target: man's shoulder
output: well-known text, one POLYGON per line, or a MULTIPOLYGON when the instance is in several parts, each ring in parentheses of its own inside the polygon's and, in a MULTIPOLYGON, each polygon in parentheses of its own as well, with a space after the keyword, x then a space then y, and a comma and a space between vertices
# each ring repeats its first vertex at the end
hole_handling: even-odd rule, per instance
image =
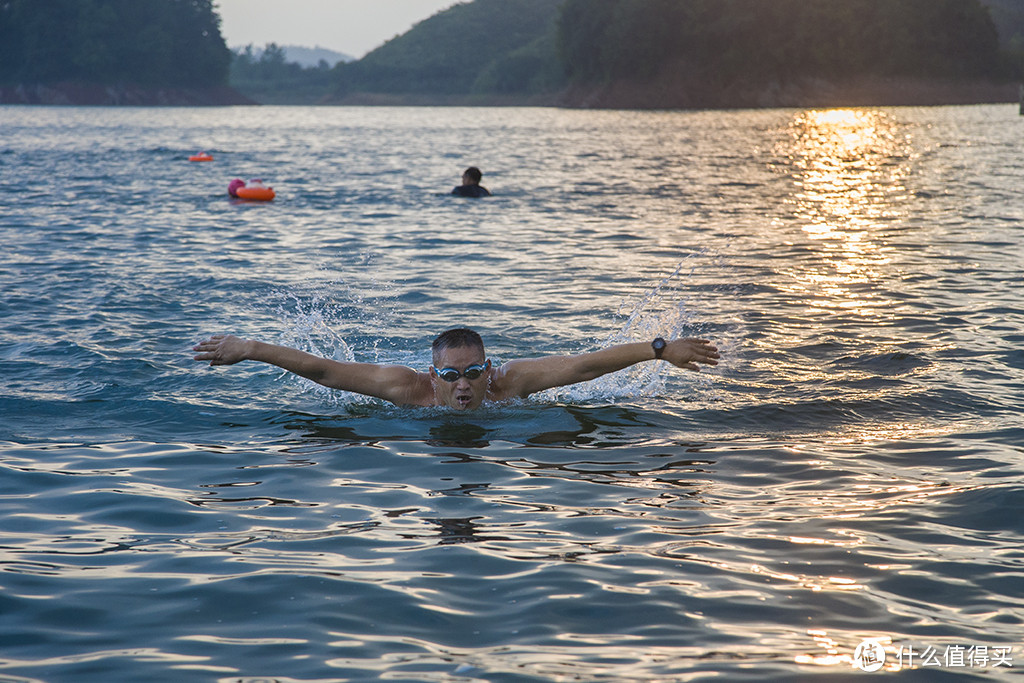
POLYGON ((431 406, 436 404, 433 386, 428 373, 417 371, 406 366, 396 365, 390 367, 395 374, 391 376, 393 393, 388 399, 393 403, 400 405, 417 406, 431 406))
POLYGON ((458 185, 453 190, 451 194, 464 197, 474 197, 474 198, 490 196, 491 193, 484 187, 477 185, 458 185))

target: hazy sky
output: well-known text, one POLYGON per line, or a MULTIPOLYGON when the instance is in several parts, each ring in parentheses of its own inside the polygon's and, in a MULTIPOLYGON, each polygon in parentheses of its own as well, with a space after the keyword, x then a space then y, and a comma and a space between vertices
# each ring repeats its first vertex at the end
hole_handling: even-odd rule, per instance
POLYGON ((251 44, 259 48, 272 41, 280 45, 320 46, 358 57, 397 35, 406 32, 412 25, 444 9, 456 4, 458 0, 214 0, 222 20, 221 31, 229 48, 251 44))

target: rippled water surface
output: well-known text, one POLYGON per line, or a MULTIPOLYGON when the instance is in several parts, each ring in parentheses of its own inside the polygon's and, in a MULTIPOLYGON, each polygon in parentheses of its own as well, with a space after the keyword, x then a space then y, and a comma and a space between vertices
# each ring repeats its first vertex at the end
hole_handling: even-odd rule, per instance
POLYGON ((823 111, 603 112, 544 109, 255 108, 193 109, 0 107, 0 681, 511 681, 862 680, 858 644, 876 638, 887 658, 878 677, 920 681, 1007 679, 1024 664, 1024 487, 1023 120, 1011 106, 823 111), (697 375, 649 364, 470 415, 396 407, 324 389, 257 363, 212 369, 191 360, 191 345, 209 333, 232 332, 345 358, 427 367, 432 337, 456 324, 479 329, 495 362, 662 336, 706 336, 720 345, 724 362, 697 375), (232 177, 261 177, 279 193, 271 204, 235 203, 225 193, 232 177), (481 165, 493 198, 461 201, 447 194, 468 164, 481 165), (187 161, 200 148, 215 154, 212 164, 187 161))

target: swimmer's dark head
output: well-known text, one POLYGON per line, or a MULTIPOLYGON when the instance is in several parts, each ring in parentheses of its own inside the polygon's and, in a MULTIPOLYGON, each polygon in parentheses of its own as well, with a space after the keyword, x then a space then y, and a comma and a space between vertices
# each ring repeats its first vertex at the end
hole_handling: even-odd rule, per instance
POLYGON ((442 333, 432 342, 432 352, 436 359, 437 354, 448 349, 468 347, 479 349, 482 355, 484 351, 484 344, 480 335, 473 330, 466 328, 453 328, 442 333))
POLYGON ((464 170, 464 177, 468 177, 474 184, 479 184, 482 179, 482 173, 478 167, 472 166, 464 170))

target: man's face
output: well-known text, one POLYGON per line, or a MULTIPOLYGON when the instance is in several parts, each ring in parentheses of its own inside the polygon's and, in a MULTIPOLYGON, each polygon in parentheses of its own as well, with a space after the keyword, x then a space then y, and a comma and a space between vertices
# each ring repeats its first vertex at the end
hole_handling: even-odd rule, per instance
POLYGON ((439 404, 459 410, 471 410, 480 406, 486 396, 491 373, 490 365, 474 380, 467 379, 462 373, 471 366, 486 364, 482 349, 471 347, 455 347, 441 350, 434 355, 434 366, 430 371, 436 398, 439 404), (438 371, 452 368, 461 374, 455 382, 448 382, 439 376, 438 371))

